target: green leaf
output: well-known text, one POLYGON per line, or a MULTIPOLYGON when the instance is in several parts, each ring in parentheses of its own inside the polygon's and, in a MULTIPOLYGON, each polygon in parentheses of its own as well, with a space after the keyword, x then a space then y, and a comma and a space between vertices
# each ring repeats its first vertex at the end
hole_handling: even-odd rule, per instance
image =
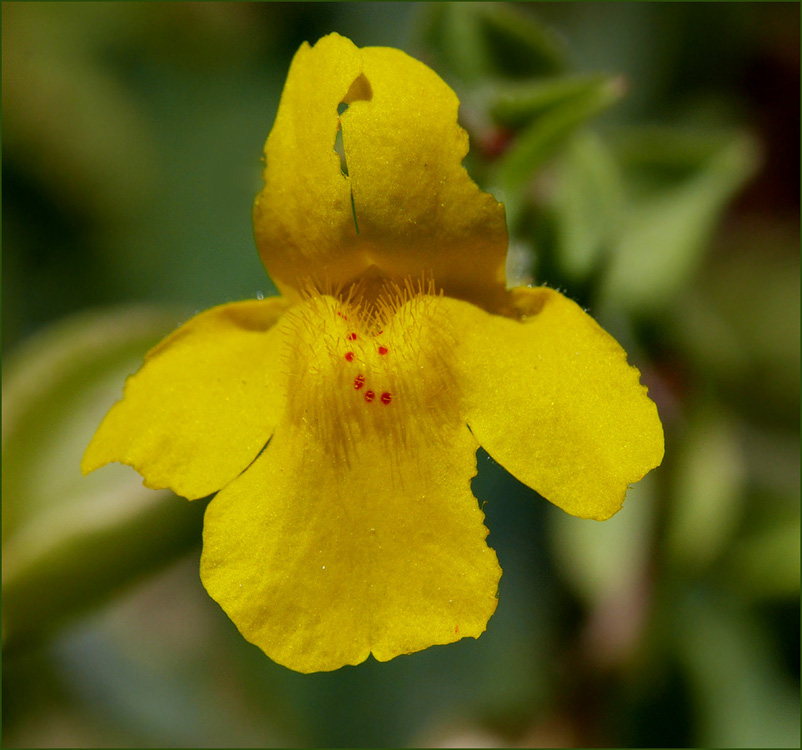
POLYGON ((573 95, 561 100, 551 108, 544 110, 523 130, 517 135, 511 147, 496 165, 490 179, 491 184, 496 185, 506 204, 510 225, 514 225, 524 198, 524 189, 539 168, 562 147, 575 130, 619 100, 625 92, 619 78, 600 77, 591 85, 583 86, 573 95))
POLYGON ((730 556, 728 569, 732 574, 736 586, 751 598, 768 599, 785 599, 798 600, 800 589, 800 522, 798 513, 789 513, 785 518, 779 519, 768 528, 751 533, 735 545, 730 556))
POLYGON ((667 524, 665 544, 673 566, 698 574, 728 546, 743 514, 745 473, 743 452, 734 424, 708 401, 704 407, 693 412, 675 456, 674 486, 667 524))
POLYGON ((655 125, 624 128, 610 135, 610 144, 628 180, 637 191, 649 193, 651 189, 672 187, 704 170, 706 166, 736 134, 727 130, 697 128, 687 124, 677 126, 655 125))
POLYGON ((81 455, 106 411, 121 396, 124 378, 140 366, 145 351, 181 321, 179 315, 140 308, 81 314, 59 323, 37 336, 8 361, 3 380, 2 487, 3 494, 2 613, 4 647, 35 640, 145 572, 156 568, 184 553, 200 539, 202 506, 189 504, 166 491, 157 492, 144 488, 138 475, 128 467, 112 465, 83 478, 80 472, 81 455))
POLYGON ((493 73, 497 75, 525 78, 556 74, 565 69, 566 61, 564 45, 558 36, 547 27, 538 23, 533 15, 508 4, 491 2, 462 4, 475 14, 481 30, 488 58, 493 66, 493 73))
POLYGON ((557 182, 552 196, 557 235, 556 259, 563 272, 571 279, 583 280, 596 268, 622 220, 625 200, 621 174, 617 164, 602 140, 592 132, 578 133, 570 142, 558 168, 557 182))
POLYGON ((538 23, 531 14, 500 3, 470 3, 459 2, 424 4, 419 33, 423 45, 437 54, 437 69, 442 73, 450 73, 464 83, 473 83, 485 77, 522 78, 557 74, 565 68, 565 58, 563 44, 553 32, 538 23))
POLYGON ((675 186, 659 190, 641 201, 634 201, 621 235, 612 250, 610 265, 602 282, 602 303, 646 313, 655 313, 668 305, 680 289, 696 272, 716 225, 728 202, 754 172, 758 163, 757 145, 745 134, 737 134, 722 139, 718 149, 692 175, 675 186))
MULTIPOLYGON (((742 221, 734 217, 723 230, 717 245, 727 250, 711 257, 683 292, 665 312, 664 324, 676 347, 694 362, 694 369, 714 383, 720 397, 757 424, 783 426, 799 437, 800 307, 800 274, 798 222, 786 226, 775 221, 742 221)), ((798 466, 798 450, 794 458, 798 466)))
POLYGON ((592 95, 599 89, 614 84, 621 85, 620 78, 601 74, 577 74, 531 80, 526 82, 506 83, 495 81, 476 92, 477 103, 483 105, 498 124, 506 127, 517 128, 527 125, 536 117, 562 104, 592 95))
POLYGON ((685 592, 674 599, 671 619, 679 654, 686 671, 691 679, 696 698, 699 734, 696 738, 696 747, 799 747, 799 723, 800 719, 799 688, 790 684, 784 679, 779 663, 766 634, 755 619, 742 606, 704 590, 685 592))
POLYGON ((556 510, 552 516, 551 537, 559 570, 579 596, 590 606, 608 600, 638 585, 642 579, 650 558, 653 541, 655 514, 655 486, 651 473, 628 490, 624 506, 615 516, 603 522, 577 518, 556 510))

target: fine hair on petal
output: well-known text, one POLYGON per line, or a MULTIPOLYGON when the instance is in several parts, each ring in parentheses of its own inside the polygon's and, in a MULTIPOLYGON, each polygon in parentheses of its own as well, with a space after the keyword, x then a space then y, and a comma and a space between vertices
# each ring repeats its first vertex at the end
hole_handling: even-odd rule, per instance
MULTIPOLYGON (((415 446, 409 444, 408 434, 420 435, 420 425, 434 425, 459 418, 459 397, 451 362, 456 347, 455 333, 445 317, 438 314, 435 282, 421 278, 385 282, 376 300, 368 303, 361 294, 359 285, 352 285, 343 294, 323 294, 308 285, 304 301, 286 314, 285 359, 289 392, 287 417, 298 429, 309 430, 311 439, 326 447, 334 462, 350 468, 354 445, 363 440, 377 441, 389 451, 427 450, 417 437, 415 446)), ((427 426, 426 441, 439 441, 439 434, 427 426)))

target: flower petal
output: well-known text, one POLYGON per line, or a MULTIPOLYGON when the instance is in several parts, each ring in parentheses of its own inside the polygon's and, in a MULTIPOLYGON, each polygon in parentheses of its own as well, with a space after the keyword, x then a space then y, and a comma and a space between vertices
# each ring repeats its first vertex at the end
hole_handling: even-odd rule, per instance
POLYGON ((256 463, 212 500, 206 510, 201 576, 205 586, 247 638, 277 662, 300 672, 327 671, 366 660, 370 652, 381 661, 468 636, 479 637, 495 609, 497 585, 501 573, 494 551, 487 546, 484 516, 470 490, 470 480, 476 471, 476 441, 464 425, 405 419, 394 403, 382 404, 378 399, 364 408, 385 411, 388 420, 402 423, 404 440, 399 442, 392 430, 349 445, 346 461, 336 460, 331 446, 319 441, 311 424, 283 422, 256 463))
POLYGON ((334 33, 323 38, 312 48, 305 42, 294 56, 287 78, 274 124, 265 146, 264 187, 254 203, 254 232, 259 252, 272 279, 284 295, 289 296, 303 289, 311 268, 325 272, 326 266, 336 258, 338 267, 332 270, 332 281, 335 285, 342 276, 354 276, 364 267, 357 256, 347 253, 337 259, 338 252, 356 239, 348 179, 341 173, 339 156, 333 148, 338 127, 338 104, 343 101, 354 81, 361 75, 361 53, 350 41, 334 33))
POLYGON ((356 48, 349 40, 332 33, 312 47, 302 46, 292 63, 276 120, 266 145, 265 187, 254 204, 255 235, 264 264, 283 294, 305 287, 312 267, 320 275, 312 280, 318 288, 348 286, 370 268, 378 280, 431 277, 451 296, 467 299, 493 310, 504 301, 507 236, 504 207, 477 187, 460 163, 468 151, 468 136, 457 123, 458 98, 432 70, 400 51, 387 48, 356 48), (348 174, 343 174, 334 145, 340 122, 348 174), (338 119, 337 107, 342 101, 350 106, 338 119))
POLYGON ((84 474, 115 460, 133 466, 144 478, 144 485, 155 489, 168 488, 190 499, 203 497, 224 487, 250 464, 268 440, 284 406, 284 389, 281 371, 281 330, 274 325, 289 305, 279 297, 219 306, 197 315, 147 353, 143 367, 126 381, 123 398, 111 408, 86 451, 81 467, 84 474))
POLYGON ((505 290, 505 268, 508 240, 504 207, 491 195, 480 191, 461 164, 468 151, 468 134, 456 123, 459 101, 453 91, 428 67, 395 48, 367 48, 363 50, 363 73, 373 89, 370 101, 354 101, 342 117, 343 137, 360 236, 368 247, 368 259, 393 278, 416 277, 424 269, 448 295, 495 307, 503 301, 505 290))
POLYGON ((455 328, 463 332, 457 379, 464 395, 464 414, 474 435, 489 454, 517 478, 572 515, 603 520, 620 510, 628 487, 662 462, 663 434, 656 407, 639 381, 640 372, 627 364, 625 350, 574 303, 551 288, 514 289, 511 299, 521 316, 520 321, 492 315, 459 301, 441 300, 455 328))

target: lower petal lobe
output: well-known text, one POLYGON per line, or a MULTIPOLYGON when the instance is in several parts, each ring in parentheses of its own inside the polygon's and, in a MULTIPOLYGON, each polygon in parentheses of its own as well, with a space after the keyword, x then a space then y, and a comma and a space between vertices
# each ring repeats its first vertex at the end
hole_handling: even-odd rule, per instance
POLYGON ((222 305, 195 316, 149 352, 141 369, 126 381, 123 399, 113 406, 98 429, 82 460, 84 474, 115 460, 132 466, 143 476, 145 485, 154 489, 168 488, 190 499, 202 498, 228 484, 251 463, 270 437, 283 409, 285 397, 281 329, 273 326, 288 307, 284 299, 275 298, 222 305))
POLYGON ((397 402, 365 401, 361 389, 353 395, 382 417, 364 423, 356 441, 344 430, 342 439, 352 441, 338 450, 316 438, 321 434, 303 420, 285 420, 278 426, 266 450, 248 470, 213 499, 206 511, 201 575, 208 592, 222 606, 244 636, 277 662, 300 672, 326 671, 364 661, 371 652, 381 661, 468 636, 479 637, 495 609, 497 585, 501 573, 494 551, 487 546, 484 516, 470 490, 470 480, 476 471, 476 442, 464 424, 402 414, 397 402), (402 440, 397 429, 381 429, 382 418, 401 426, 402 440))
POLYGON ((577 305, 552 289, 542 288, 512 290, 511 299, 520 319, 511 319, 489 314, 463 302, 445 299, 441 303, 454 328, 461 331, 456 379, 463 394, 463 413, 474 435, 490 455, 520 480, 572 515, 603 520, 620 510, 628 487, 662 462, 663 433, 655 404, 639 381, 640 372, 627 364, 626 354, 619 344, 577 305))

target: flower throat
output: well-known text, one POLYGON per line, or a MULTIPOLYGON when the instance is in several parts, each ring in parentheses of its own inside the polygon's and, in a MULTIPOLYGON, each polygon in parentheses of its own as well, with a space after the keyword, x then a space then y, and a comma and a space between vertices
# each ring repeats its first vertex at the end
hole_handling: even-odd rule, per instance
POLYGON ((345 297, 307 291, 305 302, 287 314, 288 333, 286 337, 288 382, 288 417, 296 426, 312 430, 317 439, 324 440, 340 458, 348 460, 349 444, 363 439, 388 440, 402 446, 406 444, 405 435, 410 420, 432 423, 432 412, 440 412, 443 419, 459 405, 449 360, 455 348, 455 335, 445 320, 437 321, 434 283, 408 281, 402 286, 388 282, 374 300, 369 302, 354 289, 345 297))

